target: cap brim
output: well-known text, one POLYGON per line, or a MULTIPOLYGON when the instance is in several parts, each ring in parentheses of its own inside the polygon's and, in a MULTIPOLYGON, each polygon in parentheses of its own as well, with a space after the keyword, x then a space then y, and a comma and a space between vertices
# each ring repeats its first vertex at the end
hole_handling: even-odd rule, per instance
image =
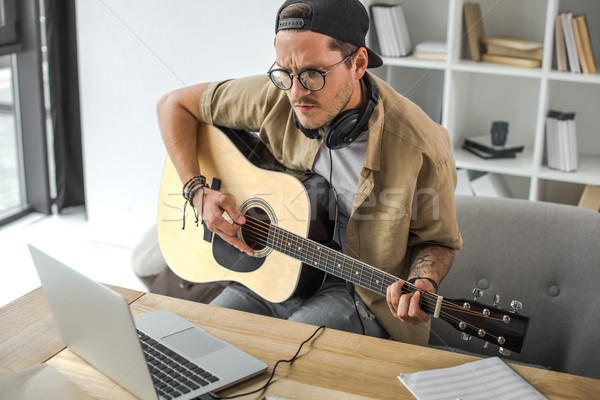
POLYGON ((375 68, 379 67, 383 65, 383 61, 380 56, 373 51, 368 48, 366 48, 368 55, 368 60, 369 58, 368 64, 368 68, 375 68))

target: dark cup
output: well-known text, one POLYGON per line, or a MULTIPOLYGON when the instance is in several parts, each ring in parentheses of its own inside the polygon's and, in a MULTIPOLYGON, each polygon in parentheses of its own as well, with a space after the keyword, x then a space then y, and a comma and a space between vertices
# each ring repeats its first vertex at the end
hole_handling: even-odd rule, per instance
POLYGON ((507 139, 508 131, 508 122, 502 121, 492 121, 491 131, 492 145, 499 147, 504 147, 506 143, 507 139))

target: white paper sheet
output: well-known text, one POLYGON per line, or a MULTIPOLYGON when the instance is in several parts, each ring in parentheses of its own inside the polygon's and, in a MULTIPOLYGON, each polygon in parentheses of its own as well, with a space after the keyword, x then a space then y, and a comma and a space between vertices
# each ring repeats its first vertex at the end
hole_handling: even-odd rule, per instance
POLYGON ((408 374, 401 374, 397 377, 411 392, 419 400, 522 400, 538 400, 547 399, 497 356, 449 368, 432 370, 408 374))

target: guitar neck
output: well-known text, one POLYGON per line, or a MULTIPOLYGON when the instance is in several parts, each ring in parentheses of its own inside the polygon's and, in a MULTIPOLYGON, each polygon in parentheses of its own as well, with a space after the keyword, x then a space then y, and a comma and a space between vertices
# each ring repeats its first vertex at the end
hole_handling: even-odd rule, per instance
MULTIPOLYGON (((272 224, 269 229, 267 244, 270 248, 299 260, 306 264, 386 297, 387 287, 400 280, 396 277, 314 241, 292 233, 272 224)), ((421 309, 435 317, 439 315, 441 304, 443 297, 427 291, 421 298, 421 309)), ((418 290, 414 285, 406 282, 402 289, 402 293, 413 293, 418 290)))

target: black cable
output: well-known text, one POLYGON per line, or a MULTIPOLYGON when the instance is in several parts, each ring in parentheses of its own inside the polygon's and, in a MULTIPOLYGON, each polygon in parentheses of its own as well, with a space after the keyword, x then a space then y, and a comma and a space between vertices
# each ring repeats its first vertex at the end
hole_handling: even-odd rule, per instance
POLYGON ((261 391, 266 389, 271 382, 274 377, 275 372, 279 364, 283 362, 290 363, 294 361, 298 356, 303 346, 313 338, 320 330, 326 327, 322 325, 317 328, 310 337, 301 343, 296 353, 291 359, 287 360, 278 360, 275 365, 271 374, 267 382, 260 388, 250 392, 245 393, 227 397, 222 397, 212 392, 208 393, 210 397, 217 400, 221 400, 232 399, 253 394, 261 391))

